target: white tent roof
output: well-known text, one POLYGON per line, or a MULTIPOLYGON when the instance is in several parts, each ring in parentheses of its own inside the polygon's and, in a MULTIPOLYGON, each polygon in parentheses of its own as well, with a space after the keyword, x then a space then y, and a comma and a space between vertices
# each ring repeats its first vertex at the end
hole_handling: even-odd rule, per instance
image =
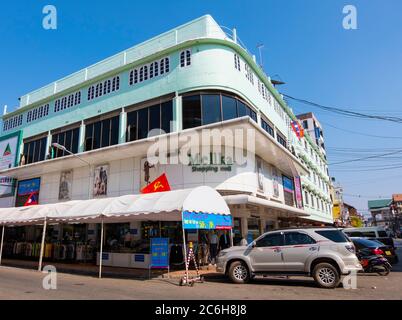
POLYGON ((200 212, 214 214, 230 215, 230 211, 225 201, 222 197, 215 189, 206 186, 202 186, 192 189, 185 189, 166 192, 134 195, 128 195, 117 197, 86 200, 78 200, 60 203, 13 208, 0 208, 0 225, 26 225, 40 223, 45 220, 57 222, 63 221, 68 222, 76 222, 84 220, 90 220, 90 222, 98 222, 102 219, 110 222, 126 220, 144 220, 181 221, 181 211, 200 212))

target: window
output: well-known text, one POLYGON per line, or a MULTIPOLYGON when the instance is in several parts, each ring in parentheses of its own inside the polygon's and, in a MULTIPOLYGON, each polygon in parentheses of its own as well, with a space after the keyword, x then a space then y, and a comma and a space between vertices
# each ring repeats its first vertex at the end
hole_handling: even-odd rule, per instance
POLYGON ((279 233, 275 233, 273 234, 269 234, 261 238, 256 241, 256 246, 259 247, 264 247, 279 246, 283 246, 284 242, 284 239, 283 234, 279 233))
POLYGON ((221 94, 214 94, 201 94, 190 96, 183 96, 183 129, 191 128, 212 123, 215 123, 224 120, 232 119, 238 117, 247 116, 251 117, 254 121, 257 121, 257 116, 255 111, 253 110, 243 102, 233 97, 221 94))
POLYGON ((85 136, 85 151, 88 151, 117 144, 118 144, 119 130, 119 116, 114 117, 102 120, 92 123, 86 125, 85 136))
POLYGON ((236 54, 234 54, 234 61, 235 69, 238 69, 236 70, 241 71, 240 60, 239 56, 236 54))
POLYGON ((263 129, 267 132, 273 137, 275 137, 275 135, 274 131, 273 126, 272 126, 266 121, 262 119, 261 120, 261 125, 263 129))
POLYGON ((116 76, 111 79, 106 80, 95 85, 89 87, 88 89, 88 93, 87 95, 88 101, 92 100, 95 98, 100 97, 103 95, 108 94, 111 92, 118 91, 120 88, 120 76, 116 76))
MULTIPOLYGON (((60 98, 55 101, 54 108, 54 112, 58 112, 65 109, 72 107, 81 103, 81 93, 82 92, 78 91, 67 96, 60 98)), ((88 90, 88 97, 90 97, 93 93, 91 87, 88 90)))
POLYGON ((29 111, 27 115, 27 117, 26 122, 28 123, 35 120, 39 119, 48 115, 49 111, 49 104, 45 104, 47 105, 44 105, 29 111))
POLYGON ((296 245, 311 244, 315 244, 316 242, 315 240, 306 234, 298 232, 287 232, 289 233, 285 233, 285 245, 296 245))
POLYGON ((309 205, 309 196, 308 192, 304 192, 305 198, 305 204, 308 205, 309 205))
POLYGON ((180 53, 180 66, 183 67, 190 66, 191 64, 191 51, 192 50, 188 49, 183 51, 180 53))
POLYGON ((166 133, 170 133, 170 125, 173 120, 173 103, 171 100, 165 102, 156 104, 149 107, 144 108, 129 112, 127 115, 127 119, 126 138, 127 142, 132 141, 139 139, 147 138, 149 132, 153 129, 162 129, 166 133))
MULTIPOLYGON (((79 128, 75 128, 73 129, 58 133, 52 135, 52 143, 57 143, 61 145, 66 147, 67 150, 73 153, 78 153, 79 135, 79 128)), ((53 150, 54 152, 53 157, 60 157, 65 156, 69 154, 68 152, 65 152, 59 149, 55 150, 53 150)))
POLYGON ((287 142, 285 137, 281 134, 277 132, 277 140, 283 147, 287 148, 287 142))
POLYGON ((24 141, 24 151, 23 151, 25 158, 25 164, 29 164, 45 160, 46 150, 47 137, 43 137, 43 138, 38 139, 27 142, 24 141))
POLYGON ((325 238, 337 243, 348 242, 350 242, 349 241, 346 235, 342 232, 338 230, 317 230, 315 232, 325 238))

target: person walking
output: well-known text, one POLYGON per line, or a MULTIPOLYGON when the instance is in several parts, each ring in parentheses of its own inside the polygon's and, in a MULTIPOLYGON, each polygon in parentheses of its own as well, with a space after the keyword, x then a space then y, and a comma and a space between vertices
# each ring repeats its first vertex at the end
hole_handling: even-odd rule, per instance
POLYGON ((212 234, 211 234, 209 243, 210 245, 210 249, 211 263, 215 265, 216 263, 216 258, 218 246, 218 237, 214 230, 213 232, 212 230, 212 234))

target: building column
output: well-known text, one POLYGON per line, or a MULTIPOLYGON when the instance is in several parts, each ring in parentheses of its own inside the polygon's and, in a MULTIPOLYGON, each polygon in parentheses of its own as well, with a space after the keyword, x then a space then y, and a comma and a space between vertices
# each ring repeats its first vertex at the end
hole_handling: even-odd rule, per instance
POLYGON ((84 152, 85 148, 85 125, 83 121, 82 121, 80 126, 79 133, 78 151, 78 153, 84 152))
POLYGON ((52 142, 52 136, 50 130, 48 133, 46 144, 45 159, 50 159, 50 149, 52 142))
POLYGON ((182 116, 182 97, 180 96, 176 93, 176 95, 174 99, 173 100, 173 121, 171 129, 172 132, 177 132, 181 131, 183 127, 182 125, 183 121, 182 116))
POLYGON ((242 238, 246 239, 247 241, 248 231, 248 221, 247 217, 242 217, 241 220, 241 227, 242 231, 241 229, 242 238))
POLYGON ((127 113, 123 107, 122 110, 119 116, 119 144, 125 143, 126 141, 126 137, 127 119, 127 113))

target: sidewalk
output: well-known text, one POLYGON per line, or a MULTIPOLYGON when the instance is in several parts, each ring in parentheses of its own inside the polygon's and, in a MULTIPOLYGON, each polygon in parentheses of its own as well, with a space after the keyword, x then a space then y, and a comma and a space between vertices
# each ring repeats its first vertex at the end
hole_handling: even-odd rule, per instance
MULTIPOLYGON (((102 277, 121 278, 129 278, 146 280, 150 278, 150 273, 148 269, 139 269, 125 268, 102 266, 102 277)), ((82 263, 78 264, 70 264, 54 262, 44 262, 42 266, 51 265, 56 267, 57 271, 63 273, 79 274, 84 275, 98 276, 99 272, 99 267, 95 265, 82 263)), ((173 270, 168 273, 168 269, 151 269, 151 278, 161 278, 180 279, 184 276, 185 270, 173 270)), ((34 261, 3 259, 2 266, 29 269, 38 269, 38 262, 34 261)), ((204 267, 200 270, 200 274, 204 276, 216 278, 224 276, 216 272, 216 268, 213 266, 208 266, 208 268, 204 267)), ((196 276, 196 270, 189 270, 190 277, 196 276)))

